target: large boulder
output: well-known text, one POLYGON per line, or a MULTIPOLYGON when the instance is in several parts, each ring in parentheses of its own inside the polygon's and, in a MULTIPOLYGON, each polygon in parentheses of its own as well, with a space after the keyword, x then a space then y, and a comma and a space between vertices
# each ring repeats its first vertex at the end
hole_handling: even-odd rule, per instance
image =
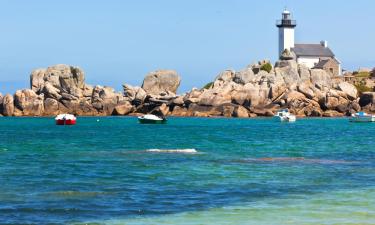
POLYGON ((130 102, 126 101, 122 102, 118 103, 119 104, 115 106, 114 110, 114 114, 117 115, 126 115, 130 113, 134 110, 134 108, 131 104, 130 102))
POLYGON ((30 76, 30 87, 33 91, 38 93, 42 91, 44 87, 45 80, 44 79, 46 71, 46 69, 37 69, 33 71, 30 76))
POLYGON ((264 104, 266 100, 265 92, 264 88, 262 91, 259 85, 250 83, 247 83, 247 84, 243 86, 243 88, 242 92, 247 93, 247 97, 243 100, 247 100, 248 99, 250 107, 251 106, 263 105, 264 104))
POLYGON ((55 87, 49 82, 45 82, 42 90, 42 94, 43 92, 45 96, 49 98, 56 99, 58 100, 62 98, 61 92, 60 89, 59 89, 55 87))
POLYGON ((175 106, 173 109, 173 111, 171 113, 172 116, 189 116, 188 111, 186 108, 179 106, 175 106))
POLYGON ((29 89, 26 89, 22 90, 17 90, 14 96, 14 104, 17 109, 21 111, 23 116, 40 116, 43 114, 44 110, 44 96, 42 95, 37 95, 33 90, 29 89))
POLYGON ((194 103, 198 103, 200 101, 200 97, 204 91, 207 91, 205 90, 199 90, 195 88, 194 87, 191 91, 184 95, 183 99, 184 103, 188 108, 190 104, 194 103))
POLYGON ((324 114, 321 116, 326 117, 340 117, 344 115, 343 113, 338 112, 334 110, 328 110, 322 113, 324 114))
POLYGON ((340 105, 339 100, 338 98, 329 96, 329 97, 326 98, 326 100, 325 104, 323 108, 325 108, 331 110, 335 110, 337 106, 338 107, 340 105))
POLYGON ((115 107, 118 103, 118 102, 123 100, 123 97, 121 93, 115 93, 113 88, 105 86, 103 87, 99 85, 98 85, 94 87, 92 97, 92 105, 95 109, 99 111, 105 115, 112 115, 113 112, 115 107))
POLYGON ((275 68, 275 72, 277 76, 279 76, 283 77, 284 81, 287 86, 290 86, 299 82, 300 81, 300 77, 298 71, 298 66, 295 60, 283 60, 277 62, 275 68))
POLYGON ((254 107, 255 108, 250 108, 250 111, 254 114, 256 114, 256 116, 262 116, 269 117, 274 116, 274 112, 270 109, 263 107, 262 108, 254 107))
POLYGON ((169 106, 168 108, 167 104, 163 103, 163 104, 154 108, 150 113, 158 116, 163 117, 167 116, 169 113, 169 106))
POLYGON ((302 100, 306 99, 306 96, 303 94, 297 91, 292 91, 288 93, 287 94, 285 97, 286 101, 288 102, 292 102, 298 100, 302 100))
POLYGON ((44 115, 55 115, 59 114, 59 103, 56 99, 50 98, 46 98, 44 101, 44 115))
POLYGON ((158 70, 148 74, 144 79, 142 86, 142 87, 146 92, 150 94, 159 95, 164 92, 164 93, 167 92, 176 93, 181 81, 181 79, 177 72, 173 70, 158 70))
POLYGON ((314 92, 310 86, 310 83, 308 82, 304 82, 300 84, 299 84, 297 88, 297 90, 306 96, 307 98, 312 99, 315 97, 315 93, 314 92))
POLYGON ((249 117, 249 113, 247 109, 245 107, 241 106, 236 106, 238 107, 235 107, 233 114, 234 117, 244 118, 248 118, 249 117))
POLYGON ((14 112, 14 99, 12 95, 8 94, 3 97, 3 115, 6 116, 12 116, 14 112))
POLYGON ((231 101, 236 104, 241 105, 250 106, 250 96, 248 91, 244 90, 236 90, 231 93, 231 101))
POLYGON ((298 67, 298 71, 300 78, 302 82, 309 81, 310 81, 310 71, 308 67, 303 64, 299 64, 298 67))
MULTIPOLYGON (((77 88, 79 89, 83 89, 84 87, 84 73, 80 68, 71 66, 61 65, 56 68, 56 69, 60 69, 60 73, 61 73, 59 77, 61 88, 69 93, 71 93, 71 89, 77 88)), ((48 73, 48 68, 47 71, 48 73)))
POLYGON ((332 80, 330 75, 325 71, 321 69, 313 69, 309 72, 311 72, 311 82, 321 90, 325 88, 331 88, 332 84, 332 80))
POLYGON ((294 70, 297 70, 298 69, 298 65, 296 61, 294 60, 280 60, 275 63, 275 68, 280 68, 289 67, 294 70))
POLYGON ((223 83, 222 86, 214 86, 213 88, 209 89, 205 89, 199 96, 198 104, 200 105, 211 106, 217 106, 228 103, 231 103, 231 93, 234 89, 237 84, 232 81, 231 81, 227 83, 223 83))
POLYGON ((83 97, 87 97, 90 98, 92 97, 93 87, 93 86, 86 84, 85 84, 83 89, 82 91, 83 97))
POLYGON ((338 84, 338 89, 344 92, 350 100, 355 100, 357 98, 358 92, 355 86, 347 82, 342 82, 338 84))
POLYGON ((219 81, 228 82, 233 80, 235 76, 235 71, 231 70, 226 70, 222 72, 215 78, 215 81, 219 81))
POLYGON ((223 111, 221 107, 219 105, 218 107, 206 106, 195 104, 190 104, 186 113, 188 115, 194 116, 196 117, 200 117, 217 116, 221 116, 223 115, 223 111))
POLYGON ((138 105, 142 103, 144 103, 143 102, 147 96, 147 95, 146 91, 142 88, 137 86, 132 86, 128 84, 123 84, 123 88, 124 96, 125 97, 127 101, 134 102, 132 103, 138 105))
POLYGON ((303 108, 303 112, 305 116, 314 117, 321 117, 323 115, 323 111, 322 111, 318 102, 314 101, 310 101, 308 105, 307 105, 303 108))
POLYGON ((231 101, 231 96, 229 95, 224 95, 213 93, 211 94, 202 94, 202 96, 198 103, 200 104, 198 105, 211 106, 218 106, 226 103, 230 103, 231 101))
POLYGON ((103 110, 100 111, 95 108, 94 107, 91 103, 83 99, 79 100, 72 100, 74 101, 68 100, 63 100, 65 99, 61 100, 61 104, 59 101, 59 112, 62 113, 66 113, 75 114, 83 116, 88 116, 101 115, 103 116, 108 115, 112 115, 107 113, 107 111, 103 110))
POLYGON ((251 68, 247 68, 243 70, 235 73, 233 80, 235 83, 244 84, 248 83, 253 81, 255 77, 253 72, 251 68))

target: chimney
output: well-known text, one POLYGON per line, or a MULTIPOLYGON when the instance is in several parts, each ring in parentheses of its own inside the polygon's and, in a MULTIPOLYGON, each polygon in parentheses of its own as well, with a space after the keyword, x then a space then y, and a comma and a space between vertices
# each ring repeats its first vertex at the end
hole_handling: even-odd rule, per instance
POLYGON ((328 47, 328 42, 323 40, 319 43, 326 48, 328 47))

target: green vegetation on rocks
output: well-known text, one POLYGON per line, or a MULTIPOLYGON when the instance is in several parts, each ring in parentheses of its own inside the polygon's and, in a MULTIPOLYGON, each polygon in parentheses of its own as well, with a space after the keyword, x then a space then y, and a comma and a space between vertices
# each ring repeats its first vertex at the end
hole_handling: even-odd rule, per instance
POLYGON ((208 89, 212 87, 213 86, 213 82, 211 82, 207 83, 206 85, 204 85, 203 89, 208 89))
POLYGON ((271 64, 269 62, 264 64, 263 64, 260 69, 269 73, 270 73, 270 72, 272 69, 273 68, 271 64))
POLYGON ((373 90, 373 89, 363 84, 355 84, 354 86, 356 87, 358 92, 359 92, 360 95, 365 92, 372 92, 373 90))
POLYGON ((366 78, 370 77, 370 72, 367 72, 364 71, 360 72, 353 72, 353 74, 355 77, 366 78))

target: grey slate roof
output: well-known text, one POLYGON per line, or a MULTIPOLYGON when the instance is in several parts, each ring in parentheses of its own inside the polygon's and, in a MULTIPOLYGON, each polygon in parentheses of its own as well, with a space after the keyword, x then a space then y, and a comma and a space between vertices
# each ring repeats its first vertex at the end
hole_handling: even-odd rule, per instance
POLYGON ((340 64, 340 62, 338 62, 336 58, 329 58, 327 59, 323 59, 318 62, 314 67, 314 68, 323 69, 326 63, 327 63, 332 60, 334 62, 338 64, 340 64))
POLYGON ((323 45, 319 44, 295 44, 295 47, 291 50, 296 54, 297 58, 299 56, 307 56, 326 57, 334 57, 334 55, 330 48, 328 47, 324 47, 323 45))
POLYGON ((326 59, 325 60, 321 60, 313 67, 316 68, 323 68, 325 64, 330 60, 326 59))

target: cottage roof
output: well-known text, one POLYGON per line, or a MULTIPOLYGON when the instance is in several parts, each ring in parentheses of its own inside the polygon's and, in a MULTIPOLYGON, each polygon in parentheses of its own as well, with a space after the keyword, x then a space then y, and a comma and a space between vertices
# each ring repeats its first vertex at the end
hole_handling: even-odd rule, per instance
POLYGON ((321 60, 313 67, 316 68, 323 68, 325 64, 330 60, 326 59, 325 60, 321 60))
POLYGON ((337 64, 341 64, 335 59, 337 58, 330 58, 326 59, 322 59, 313 67, 319 69, 323 69, 326 64, 331 61, 332 61, 337 64))
POLYGON ((305 56, 324 57, 334 57, 334 55, 330 48, 328 47, 324 47, 323 45, 319 44, 295 44, 295 47, 291 50, 298 56, 305 56))

